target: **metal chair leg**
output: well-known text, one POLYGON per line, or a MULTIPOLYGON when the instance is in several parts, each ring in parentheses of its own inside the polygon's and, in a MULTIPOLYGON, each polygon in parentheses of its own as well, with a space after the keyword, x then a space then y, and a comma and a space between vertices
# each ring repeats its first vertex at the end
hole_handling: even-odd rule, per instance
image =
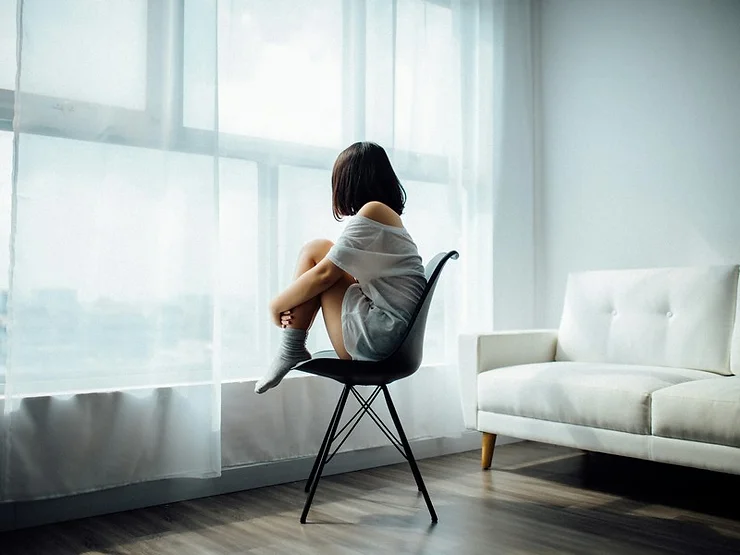
POLYGON ((320 448, 315 459, 312 469, 305 485, 304 490, 307 494, 310 490, 321 460, 324 459, 327 451, 331 432, 335 419, 337 419, 342 398, 341 395, 337 403, 333 414, 330 420, 320 448))
POLYGON ((389 392, 387 386, 383 385, 382 388, 389 411, 389 412, 398 432, 399 438, 406 453, 407 458, 418 487, 423 496, 429 511, 431 517, 432 523, 437 523, 438 519, 417 464, 414 458, 408 441, 393 403, 389 392))
POLYGON ((310 491, 306 500, 300 520, 301 524, 305 524, 307 516, 319 482, 330 450, 331 444, 335 438, 336 433, 346 401, 350 392, 350 386, 345 385, 340 398, 336 411, 336 415, 331 424, 328 437, 328 441, 321 458, 316 472, 311 485, 310 491))

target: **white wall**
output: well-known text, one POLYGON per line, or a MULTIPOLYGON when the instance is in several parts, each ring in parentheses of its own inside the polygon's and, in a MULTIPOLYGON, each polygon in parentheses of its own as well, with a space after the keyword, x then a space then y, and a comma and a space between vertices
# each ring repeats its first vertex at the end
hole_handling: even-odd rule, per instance
POLYGON ((740 0, 542 0, 541 23, 541 175, 536 192, 537 282, 537 325, 558 325, 567 272, 579 270, 740 262, 740 0))
POLYGON ((533 296, 535 272, 534 227, 534 108, 532 2, 528 0, 497 0, 494 4, 494 74, 493 93, 494 99, 493 120, 494 144, 493 165, 494 169, 493 266, 493 316, 494 329, 531 328, 534 324, 535 305, 533 296))

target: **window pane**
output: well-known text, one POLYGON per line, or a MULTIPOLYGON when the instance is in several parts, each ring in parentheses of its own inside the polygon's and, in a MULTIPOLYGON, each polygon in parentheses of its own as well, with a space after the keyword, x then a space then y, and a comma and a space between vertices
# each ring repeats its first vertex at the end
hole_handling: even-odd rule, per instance
POLYGON ((50 2, 46 0, 24 0, 23 17, 24 34, 21 85, 22 91, 64 98, 143 110, 146 104, 147 30, 147 0, 66 0, 62 2, 50 2))
POLYGON ((27 135, 20 136, 17 216, 11 361, 20 388, 27 391, 70 391, 82 386, 100 388, 196 381, 211 378, 213 255, 215 220, 213 181, 213 158, 209 157, 27 135))
MULTIPOLYGON (((319 0, 308 2, 296 2, 292 0, 232 0, 221 8, 219 16, 219 108, 221 132, 321 146, 338 146, 341 141, 342 89, 342 0, 319 0)), ((188 101, 187 87, 195 87, 204 80, 197 72, 207 71, 203 64, 185 61, 186 100, 184 114, 186 126, 197 126, 208 121, 213 108, 188 101)), ((193 49, 187 46, 198 37, 186 35, 186 52, 193 49)))
POLYGON ((222 306, 222 346, 223 374, 225 378, 260 376, 264 365, 260 366, 266 355, 260 341, 260 330, 270 325, 266 301, 259 298, 258 249, 258 175, 256 163, 232 159, 220 159, 220 247, 222 306))
POLYGON ((17 34, 16 23, 16 0, 4 0, 0 2, 0 89, 5 89, 12 90, 15 88, 16 66, 16 38, 17 34))
POLYGON ((454 70, 453 60, 452 13, 450 8, 422 0, 399 0, 397 16, 396 86, 395 95, 395 148, 433 154, 445 154, 449 151, 445 139, 451 136, 450 132, 455 110, 452 87, 456 80, 450 78, 454 70))
POLYGON ((5 382, 6 350, 7 301, 8 296, 10 251, 9 247, 11 224, 11 186, 12 156, 12 146, 13 134, 6 132, 0 132, 0 391, 2 391, 2 386, 5 382))
MULTIPOLYGON (((297 257, 303 245, 310 240, 321 238, 336 241, 345 224, 334 221, 331 208, 331 175, 328 171, 304 168, 281 166, 279 170, 278 219, 278 273, 280 290, 290 283, 294 273, 297 257)), ((318 320, 310 334, 308 345, 311 351, 332 348, 322 320, 318 320)))

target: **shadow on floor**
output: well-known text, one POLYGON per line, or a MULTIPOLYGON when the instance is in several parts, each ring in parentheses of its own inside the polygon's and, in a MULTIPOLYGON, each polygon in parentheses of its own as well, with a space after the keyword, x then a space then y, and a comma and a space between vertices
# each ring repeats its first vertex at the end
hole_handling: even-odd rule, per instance
POLYGON ((740 521, 740 476, 718 472, 599 453, 586 452, 579 456, 544 462, 511 471, 519 474, 547 480, 570 486, 613 495, 644 504, 655 504, 740 521))

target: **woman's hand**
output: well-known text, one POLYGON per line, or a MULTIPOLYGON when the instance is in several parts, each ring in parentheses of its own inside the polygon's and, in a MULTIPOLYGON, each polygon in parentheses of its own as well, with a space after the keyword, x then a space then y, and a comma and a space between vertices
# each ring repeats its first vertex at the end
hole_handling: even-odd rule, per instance
POLYGON ((281 327, 283 328, 287 328, 288 326, 292 321, 293 315, 292 310, 288 310, 283 312, 280 314, 281 323, 281 327))
POLYGON ((281 312, 275 305, 274 302, 270 304, 270 310, 273 321, 274 324, 281 328, 285 328, 292 322, 293 314, 292 308, 281 312))

